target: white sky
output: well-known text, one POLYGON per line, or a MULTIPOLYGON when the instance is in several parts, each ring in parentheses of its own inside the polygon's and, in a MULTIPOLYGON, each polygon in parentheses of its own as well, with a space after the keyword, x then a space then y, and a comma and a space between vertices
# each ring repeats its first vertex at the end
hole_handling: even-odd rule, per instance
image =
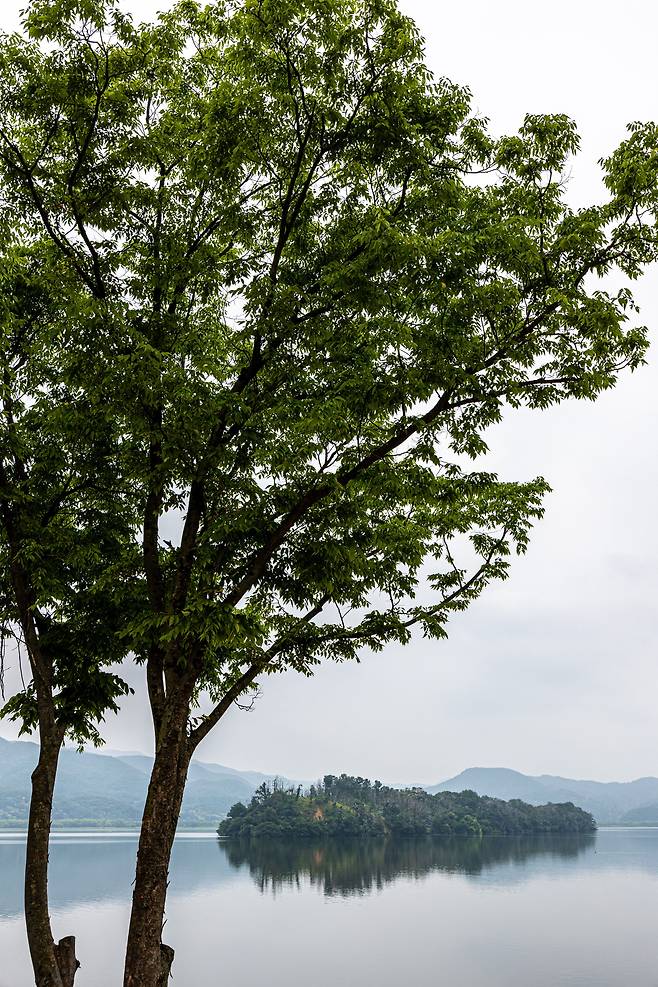
MULTIPOLYGON (((507 766, 526 772, 621 780, 658 773, 657 663, 658 535, 657 514, 658 355, 654 346, 648 364, 594 404, 573 403, 541 413, 515 413, 488 435, 491 451, 485 464, 510 480, 545 475, 554 489, 527 556, 515 562, 510 580, 492 588, 470 611, 453 619, 448 642, 428 643, 420 639, 406 649, 391 647, 382 655, 365 655, 360 665, 323 667, 311 681, 295 674, 266 680, 254 712, 233 711, 200 749, 200 758, 304 778, 343 771, 393 781, 438 781, 472 765, 507 766)), ((474 108, 489 117, 494 133, 516 130, 526 112, 564 112, 577 119, 583 148, 574 163, 570 194, 575 205, 598 200, 603 194, 597 162, 623 138, 627 121, 658 117, 655 54, 658 8, 646 0, 628 0, 624 3, 555 0, 549 6, 511 0, 452 3, 400 0, 401 9, 414 16, 427 40, 427 60, 434 72, 471 87, 474 108)), ((106 737, 111 748, 149 750, 152 742, 143 699, 137 696, 107 726, 106 737)), ((644 323, 658 328, 658 272, 652 269, 634 289, 644 323)), ((0 22, 12 28, 23 0, 5 0, 0 22)), ((125 6, 144 19, 163 3, 129 0, 125 6)), ((1 724, 0 735, 16 736, 8 724, 1 724)))

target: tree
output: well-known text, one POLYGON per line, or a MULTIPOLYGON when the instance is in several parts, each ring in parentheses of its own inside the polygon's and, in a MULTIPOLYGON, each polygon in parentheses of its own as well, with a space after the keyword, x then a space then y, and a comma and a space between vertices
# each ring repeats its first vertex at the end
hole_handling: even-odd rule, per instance
POLYGON ((110 461, 128 481, 141 515, 131 534, 142 553, 121 638, 145 667, 156 743, 141 833, 126 961, 125 987, 165 984, 173 952, 161 942, 169 860, 190 757, 235 701, 263 675, 291 669, 309 675, 321 659, 348 660, 392 642, 408 643, 413 627, 442 638, 450 613, 464 608, 526 548, 530 526, 541 514, 545 480, 505 481, 467 466, 486 447, 484 433, 508 407, 544 408, 570 397, 592 399, 644 359, 646 332, 627 323, 634 306, 630 290, 601 291, 594 278, 617 269, 633 279, 654 256, 655 129, 639 127, 605 165, 610 197, 604 205, 573 211, 565 204, 565 167, 579 144, 573 123, 563 116, 528 116, 517 135, 495 141, 469 109, 469 92, 428 74, 415 25, 387 0, 228 0, 206 8, 185 0, 150 25, 136 26, 108 0, 34 0, 25 20, 27 35, 3 39, 0 149, 3 195, 49 246, 44 269, 64 273, 74 332, 101 332, 102 347, 78 355, 87 401, 113 423, 110 461), (413 598, 422 577, 435 594, 427 604, 413 598))
POLYGON ((27 655, 31 678, 25 690, 7 701, 1 713, 21 721, 23 731, 39 731, 39 759, 33 774, 26 854, 25 909, 29 946, 38 987, 71 987, 77 967, 74 938, 68 935, 55 945, 50 924, 47 873, 52 801, 60 749, 66 736, 78 744, 100 741, 97 724, 127 690, 122 680, 107 668, 125 649, 115 635, 124 618, 120 588, 125 569, 124 546, 129 546, 130 525, 122 509, 114 465, 105 460, 110 425, 98 409, 89 409, 75 369, 80 342, 70 345, 69 326, 60 318, 61 287, 48 282, 38 247, 24 248, 30 238, 16 215, 13 229, 5 228, 0 273, 0 372, 2 383, 2 409, 0 413, 0 624, 3 646, 10 640, 27 655))

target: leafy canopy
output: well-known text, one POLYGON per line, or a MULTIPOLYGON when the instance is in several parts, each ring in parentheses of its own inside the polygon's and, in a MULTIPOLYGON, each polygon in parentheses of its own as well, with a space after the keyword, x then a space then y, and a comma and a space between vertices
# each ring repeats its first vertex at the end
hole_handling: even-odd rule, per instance
MULTIPOLYGON (((21 219, 21 244, 39 256, 39 278, 58 287, 61 319, 71 342, 70 374, 109 438, 102 462, 126 483, 116 491, 115 510, 134 519, 121 551, 135 562, 120 640, 148 665, 149 691, 158 737, 178 709, 188 712, 206 689, 216 704, 212 713, 188 725, 195 745, 260 673, 292 668, 308 674, 322 657, 343 660, 409 637, 414 624, 433 637, 442 636, 450 611, 467 606, 492 579, 504 577, 513 551, 523 551, 546 489, 545 480, 504 481, 469 467, 506 406, 544 408, 568 398, 592 399, 643 360, 647 334, 627 321, 635 307, 629 290, 603 291, 596 278, 616 270, 634 279, 655 255, 656 133, 639 126, 604 166, 610 197, 604 204, 574 211, 565 203, 566 170, 579 142, 573 123, 564 116, 527 116, 517 134, 497 140, 470 110, 468 91, 429 74, 416 26, 389 0, 222 0, 206 7, 184 0, 150 24, 136 25, 109 0, 33 0, 21 35, 4 36, 0 49, 0 178, 3 198, 21 219), (421 578, 433 588, 427 603, 416 596, 421 578)), ((92 537, 104 553, 103 531, 116 523, 111 504, 92 537)), ((84 526, 82 500, 73 496, 76 524, 84 526)), ((46 399, 58 408, 57 390, 49 387, 46 399)))
POLYGON ((126 649, 119 635, 126 613, 121 589, 135 573, 135 560, 129 557, 135 515, 130 513, 130 498, 117 499, 122 490, 110 452, 114 447, 111 421, 90 406, 72 368, 79 343, 72 340, 71 312, 63 320, 55 285, 45 275, 39 247, 29 243, 30 238, 18 215, 13 228, 6 231, 0 274, 0 369, 2 384, 2 412, 0 419, 0 618, 3 672, 7 642, 15 642, 14 662, 27 652, 26 689, 10 698, 1 712, 21 722, 24 731, 34 731, 45 714, 61 738, 66 734, 79 743, 101 741, 96 725, 127 691, 125 683, 107 667, 120 660, 126 649))

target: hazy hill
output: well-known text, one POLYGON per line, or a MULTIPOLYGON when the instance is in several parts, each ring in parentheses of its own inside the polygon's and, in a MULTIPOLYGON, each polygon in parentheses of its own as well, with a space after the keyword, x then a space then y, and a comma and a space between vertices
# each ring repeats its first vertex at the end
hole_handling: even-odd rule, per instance
POLYGON ((619 820, 621 824, 627 825, 646 826, 658 826, 658 803, 652 803, 640 806, 625 813, 623 817, 619 820))
MULTIPOLYGON (((61 755, 54 800, 54 822, 59 827, 93 825, 133 827, 139 823, 151 766, 151 758, 141 755, 101 755, 64 748, 61 755)), ((220 765, 194 761, 191 766, 181 817, 181 827, 213 827, 236 801, 249 799, 260 782, 271 777, 255 772, 243 772, 220 765)), ((38 748, 35 743, 6 741, 0 737, 0 827, 24 826, 27 819, 30 789, 30 774, 37 760, 38 748)))
POLYGON ((487 795, 506 800, 518 798, 531 804, 538 805, 548 802, 560 803, 570 801, 593 814, 598 823, 602 825, 615 823, 638 824, 658 823, 658 778, 651 777, 638 779, 630 782, 600 782, 585 780, 577 780, 550 775, 530 776, 505 768, 470 768, 453 778, 432 786, 424 786, 429 792, 452 791, 459 792, 469 789, 480 795, 487 795))
MULTIPOLYGON (((454 778, 435 785, 423 786, 430 793, 445 791, 460 792, 467 790, 505 800, 517 798, 532 805, 571 802, 593 814, 599 824, 658 825, 658 778, 643 778, 627 783, 605 783, 546 775, 530 776, 505 768, 470 768, 454 778)), ((54 802, 54 824, 60 828, 75 826, 133 828, 139 824, 152 761, 148 756, 115 752, 111 754, 78 753, 70 747, 62 751, 54 802)), ((248 802, 258 785, 274 776, 194 760, 191 766, 181 817, 181 827, 213 828, 236 801, 248 802)), ((9 741, 0 738, 0 826, 23 828, 27 821, 31 771, 37 759, 37 744, 9 741)))

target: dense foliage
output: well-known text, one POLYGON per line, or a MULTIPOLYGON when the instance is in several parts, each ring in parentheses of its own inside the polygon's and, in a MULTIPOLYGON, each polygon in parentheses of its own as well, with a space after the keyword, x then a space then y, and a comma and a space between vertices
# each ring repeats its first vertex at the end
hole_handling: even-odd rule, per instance
POLYGON ((236 803, 219 826, 218 834, 228 837, 283 837, 308 838, 325 836, 420 835, 515 835, 539 833, 590 833, 597 829, 593 816, 570 803, 532 806, 518 800, 504 801, 488 797, 482 797, 471 791, 457 793, 443 792, 431 795, 419 788, 395 789, 361 778, 344 775, 337 777, 330 775, 307 791, 262 783, 249 804, 236 803))
MULTIPOLYGON (((412 626, 440 638, 451 613, 472 601, 491 580, 505 576, 512 553, 524 550, 547 486, 543 479, 505 480, 467 466, 506 407, 546 407, 568 398, 594 398, 644 358, 647 332, 629 319, 635 308, 628 287, 602 290, 595 277, 618 270, 634 278, 655 255, 656 130, 638 127, 603 167, 610 200, 575 212, 565 202, 565 183, 579 136, 565 116, 528 116, 516 134, 495 140, 471 109, 468 91, 428 73, 418 32, 391 0, 232 0, 207 7, 181 2, 150 24, 135 25, 111 0, 34 0, 25 17, 25 32, 0 38, 0 179, 8 252, 29 271, 28 292, 7 309, 7 343, 0 362, 13 398, 0 430, 8 480, 1 491, 6 511, 25 513, 25 546, 0 543, 0 563, 22 559, 33 586, 20 615, 14 589, 2 596, 7 627, 28 623, 35 650, 40 639, 39 613, 55 614, 77 633, 62 656, 57 648, 47 670, 62 724, 77 733, 107 708, 119 683, 95 674, 106 654, 79 659, 90 617, 115 610, 119 593, 126 622, 105 636, 119 657, 129 649, 146 665, 156 736, 181 718, 194 746, 259 675, 293 668, 309 675, 320 659, 355 659, 363 648, 408 641, 412 626), (42 327, 30 315, 40 292, 58 303, 42 327), (200 720, 193 712, 204 689, 217 705, 200 720), (415 592, 421 576, 433 592, 421 601, 415 592), (66 388, 52 385, 64 364, 66 388), (69 439, 85 439, 76 459, 69 439), (109 552, 120 578, 108 578, 109 552)), ((30 685, 7 709, 29 727, 37 719, 36 697, 30 685)), ((1 288, 13 298, 14 274, 1 288)))

